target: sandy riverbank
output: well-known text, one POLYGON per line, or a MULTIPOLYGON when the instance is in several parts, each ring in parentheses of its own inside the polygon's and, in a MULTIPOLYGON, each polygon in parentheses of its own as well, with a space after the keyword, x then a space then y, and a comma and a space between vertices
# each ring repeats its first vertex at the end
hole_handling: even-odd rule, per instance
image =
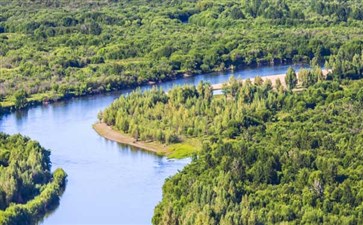
MULTIPOLYGON (((263 81, 267 80, 268 78, 272 83, 272 85, 275 85, 277 80, 280 79, 281 82, 284 87, 286 87, 285 78, 286 74, 276 74, 278 75, 263 76, 261 77, 263 81)), ((215 90, 221 90, 223 86, 224 83, 219 83, 221 84, 216 84, 212 85, 212 89, 215 90)), ((324 76, 326 76, 329 72, 330 71, 323 69, 325 70, 322 70, 324 76)), ((253 83, 254 79, 254 78, 252 78, 251 80, 253 83)), ((298 72, 297 74, 297 78, 299 76, 298 72)), ((246 80, 241 80, 243 81, 247 80, 245 79, 246 80)))
POLYGON ((133 138, 127 135, 121 133, 112 129, 113 128, 107 125, 108 124, 98 122, 98 123, 94 124, 93 127, 96 132, 101 136, 109 140, 115 141, 122 144, 126 144, 132 146, 148 151, 163 155, 168 155, 170 152, 167 147, 161 144, 153 142, 147 142, 137 141, 133 138))

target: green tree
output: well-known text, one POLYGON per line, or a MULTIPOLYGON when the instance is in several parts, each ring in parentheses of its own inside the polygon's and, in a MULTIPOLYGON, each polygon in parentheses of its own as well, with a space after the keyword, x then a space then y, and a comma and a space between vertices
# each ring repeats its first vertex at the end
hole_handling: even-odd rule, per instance
POLYGON ((313 85, 314 84, 318 81, 319 77, 322 78, 322 76, 311 71, 307 69, 303 69, 299 71, 299 80, 302 86, 306 88, 313 85))
POLYGON ((291 67, 289 67, 286 74, 285 78, 285 82, 288 89, 289 90, 291 90, 296 87, 297 83, 298 79, 297 81, 297 76, 295 70, 291 67))
POLYGON ((243 13, 240 8, 236 7, 233 7, 231 11, 231 18, 236 20, 239 19, 245 19, 245 17, 243 13))
POLYGON ((24 90, 20 90, 18 91, 14 94, 15 104, 15 108, 18 109, 25 107, 27 103, 27 94, 24 90))

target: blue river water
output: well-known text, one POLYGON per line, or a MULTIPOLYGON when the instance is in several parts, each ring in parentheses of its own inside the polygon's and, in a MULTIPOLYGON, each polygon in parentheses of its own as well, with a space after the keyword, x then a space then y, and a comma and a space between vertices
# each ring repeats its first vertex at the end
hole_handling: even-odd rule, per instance
MULTIPOLYGON (((48 105, 44 105, 17 112, 4 116, 0 120, 0 131, 11 134, 20 133, 38 141, 45 147, 51 150, 52 169, 61 167, 68 173, 68 181, 66 189, 61 199, 59 207, 45 218, 41 224, 150 224, 154 208, 161 199, 162 195, 162 186, 166 178, 175 174, 191 161, 190 159, 176 160, 170 160, 145 151, 109 141, 100 136, 92 129, 92 125, 97 121, 97 114, 121 95, 129 93, 131 89, 118 92, 72 99, 65 102, 59 102, 48 105)), ((214 73, 201 75, 165 82, 157 85, 167 90, 176 85, 197 85, 201 80, 213 84, 226 82, 232 74, 237 78, 251 78, 257 76, 263 76, 286 73, 288 66, 280 66, 252 68, 236 72, 214 73)), ((143 91, 152 86, 142 86, 143 91)), ((294 66, 297 70, 302 66, 294 66)))

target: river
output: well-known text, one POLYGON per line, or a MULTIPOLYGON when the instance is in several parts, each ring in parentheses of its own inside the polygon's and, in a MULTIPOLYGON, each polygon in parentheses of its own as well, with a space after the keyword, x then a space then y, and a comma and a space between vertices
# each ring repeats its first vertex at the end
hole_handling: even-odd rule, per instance
MULTIPOLYGON (((0 131, 11 134, 20 133, 40 142, 42 146, 52 150, 52 168, 62 167, 68 173, 68 181, 66 190, 61 198, 60 205, 55 211, 45 218, 41 224, 150 224, 154 208, 161 199, 162 195, 162 186, 166 178, 176 173, 189 163, 190 159, 172 160, 150 153, 106 140, 98 135, 92 128, 92 124, 96 122, 98 112, 106 107, 121 94, 127 94, 130 90, 120 92, 73 99, 65 102, 61 102, 35 107, 3 116, 0 121, 0 131)), ((216 73, 200 75, 171 81, 159 84, 166 91, 175 85, 191 84, 196 85, 202 80, 214 84, 227 81, 231 74, 238 78, 247 78, 285 73, 289 66, 277 66, 273 67, 263 67, 234 72, 216 73)), ((151 86, 145 86, 141 89, 147 89, 151 86)))

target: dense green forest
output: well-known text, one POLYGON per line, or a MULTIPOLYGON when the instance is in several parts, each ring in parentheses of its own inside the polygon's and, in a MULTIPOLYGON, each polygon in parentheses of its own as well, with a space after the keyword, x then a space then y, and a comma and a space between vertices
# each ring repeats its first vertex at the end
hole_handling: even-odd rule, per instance
MULTIPOLYGON (((286 88, 280 83, 274 86, 268 81, 261 80, 238 82, 232 77, 223 90, 223 95, 214 96, 209 83, 202 83, 195 87, 178 87, 166 93, 158 89, 145 92, 138 90, 127 96, 121 97, 100 114, 100 119, 119 131, 133 136, 138 140, 155 141, 168 145, 192 140, 193 144, 184 147, 189 153, 194 152, 192 162, 182 171, 167 180, 163 188, 163 199, 156 208, 153 220, 155 224, 363 224, 362 110, 363 100, 363 59, 363 4, 361 0, 223 0, 219 1, 205 0, 94 0, 80 1, 2 0, 0 4, 0 114, 6 109, 19 109, 34 103, 109 91, 176 78, 185 75, 237 69, 247 66, 301 62, 312 63, 312 71, 304 70, 298 80, 292 68, 287 73, 286 88), (319 66, 323 63, 333 71, 326 77, 322 76, 319 66)), ((0 133, 0 224, 30 224, 55 206, 65 185, 66 174, 61 168, 50 174, 49 152, 37 143, 19 135, 11 136, 0 133)))
POLYGON ((363 224, 363 168, 361 164, 363 157, 362 143, 363 139, 362 124, 363 120, 363 80, 355 80, 363 77, 363 55, 354 52, 361 52, 361 46, 357 45, 353 48, 341 48, 338 54, 331 57, 327 65, 333 65, 331 73, 323 77, 319 68, 300 71, 298 83, 294 70, 289 69, 286 81, 291 80, 291 87, 284 88, 279 82, 274 87, 269 80, 256 79, 253 83, 249 80, 241 83, 232 77, 223 90, 223 94, 214 96, 208 83, 200 83, 197 87, 187 86, 174 88, 166 93, 158 89, 142 92, 138 90, 127 96, 122 96, 100 114, 100 119, 122 132, 128 133, 138 139, 159 141, 167 144, 181 142, 189 138, 196 139, 203 143, 201 151, 194 155, 192 163, 179 173, 167 180, 163 188, 163 200, 156 208, 153 220, 153 224, 273 224, 280 223, 303 224, 363 224))
POLYGON ((21 224, 35 224, 36 220, 40 219, 47 212, 53 209, 58 205, 60 196, 65 186, 66 178, 66 174, 62 169, 58 169, 51 173, 50 152, 42 147, 37 142, 33 141, 28 138, 17 135, 10 136, 0 132, 0 224, 4 225, 21 224))
MULTIPOLYGON (((362 126, 363 122, 363 80, 342 82, 330 81, 319 82, 301 93, 282 93, 270 92, 263 98, 256 98, 250 103, 246 103, 244 94, 237 94, 234 99, 224 101, 234 109, 240 104, 245 106, 239 111, 221 111, 220 114, 229 116, 226 130, 231 129, 233 137, 227 137, 223 134, 211 137, 210 141, 205 143, 203 149, 185 169, 167 180, 163 188, 163 201, 156 207, 153 224, 359 224, 363 224, 363 148, 362 144, 363 138, 362 126)), ((211 123, 209 127, 214 128, 219 124, 211 123)), ((242 88, 236 93, 241 93, 242 88)))
POLYGON ((83 1, 73 1, 59 0, 55 1, 5 0, 0 2, 0 97, 1 107, 20 108, 35 102, 49 101, 69 97, 115 90, 146 83, 150 81, 157 82, 167 79, 172 79, 183 74, 191 74, 239 68, 243 66, 254 65, 313 61, 320 62, 333 54, 337 55, 341 46, 348 42, 358 42, 362 40, 363 6, 360 0, 336 1, 260 0, 224 0, 220 1, 202 0, 139 0, 121 1, 117 0, 83 1))

